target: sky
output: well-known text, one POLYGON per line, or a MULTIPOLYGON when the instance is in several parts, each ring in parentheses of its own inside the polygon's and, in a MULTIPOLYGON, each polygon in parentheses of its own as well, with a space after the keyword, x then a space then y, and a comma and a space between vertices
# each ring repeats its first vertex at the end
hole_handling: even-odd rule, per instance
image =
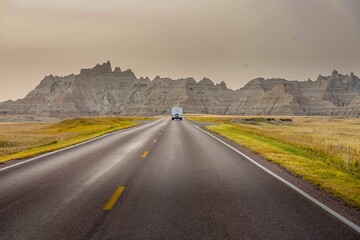
POLYGON ((73 73, 78 74, 81 68, 89 68, 109 60, 113 67, 118 66, 123 70, 132 69, 137 77, 146 76, 152 79, 156 76, 176 78, 193 77, 198 81, 207 76, 216 83, 225 81, 230 89, 238 89, 252 79, 259 77, 269 78, 278 77, 290 80, 315 80, 319 74, 328 75, 335 69, 344 74, 354 73, 360 76, 360 1, 356 0, 183 0, 66 0, 59 1, 43 0, 0 0, 0 101, 21 99, 46 76, 51 74, 61 76, 73 73))

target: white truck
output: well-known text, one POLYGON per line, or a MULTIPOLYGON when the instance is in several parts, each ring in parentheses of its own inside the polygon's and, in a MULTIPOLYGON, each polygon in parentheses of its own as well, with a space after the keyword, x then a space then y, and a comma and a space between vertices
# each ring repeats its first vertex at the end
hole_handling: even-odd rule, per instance
POLYGON ((172 120, 177 119, 182 120, 183 109, 180 107, 173 107, 172 110, 172 120))

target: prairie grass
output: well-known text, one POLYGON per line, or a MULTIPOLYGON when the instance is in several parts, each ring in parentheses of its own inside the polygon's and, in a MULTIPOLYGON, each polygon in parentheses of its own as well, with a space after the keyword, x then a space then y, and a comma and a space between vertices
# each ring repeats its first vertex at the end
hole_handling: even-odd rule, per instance
POLYGON ((20 122, 22 123, 12 122, 0 123, 0 164, 10 160, 19 159, 30 157, 43 153, 55 150, 73 145, 99 136, 108 133, 118 130, 131 127, 138 125, 140 121, 149 119, 150 118, 132 117, 99 117, 95 118, 80 118, 68 119, 57 123, 43 122, 20 122))
POLYGON ((197 121, 215 123, 206 127, 210 130, 216 132, 264 157, 265 158, 278 164, 309 181, 313 184, 343 199, 351 205, 360 208, 360 119, 343 119, 327 117, 277 117, 273 118, 259 117, 209 116, 206 115, 202 116, 190 116, 189 119, 197 121))

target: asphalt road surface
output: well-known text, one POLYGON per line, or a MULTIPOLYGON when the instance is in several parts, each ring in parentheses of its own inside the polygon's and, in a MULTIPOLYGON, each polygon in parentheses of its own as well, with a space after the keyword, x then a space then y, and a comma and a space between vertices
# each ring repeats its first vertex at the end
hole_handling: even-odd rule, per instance
POLYGON ((16 165, 17 161, 0 166, 0 239, 165 239, 356 239, 360 239, 359 233, 257 166, 228 147, 197 128, 189 121, 171 121, 171 119, 160 119, 134 128, 121 131, 90 142, 16 165))

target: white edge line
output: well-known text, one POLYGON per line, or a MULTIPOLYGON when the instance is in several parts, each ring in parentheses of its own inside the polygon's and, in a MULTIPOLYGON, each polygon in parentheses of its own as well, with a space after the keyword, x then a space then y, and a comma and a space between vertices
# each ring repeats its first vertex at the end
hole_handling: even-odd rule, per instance
MULTIPOLYGON (((57 150, 43 154, 37 156, 9 166, 2 168, 0 168, 0 172, 29 162, 45 157, 50 155, 77 147, 88 143, 102 138, 122 132, 128 130, 133 129, 133 127, 128 128, 122 129, 96 137, 74 145, 72 145, 68 147, 57 150)), ((21 159, 16 160, 16 159, 10 161, 21 161, 21 159)), ((139 126, 145 126, 143 125, 136 125, 139 126)))
POLYGON ((359 226, 338 213, 319 201, 289 182, 278 175, 258 163, 254 160, 249 157, 235 148, 213 135, 199 127, 194 124, 193 124, 195 127, 202 131, 210 136, 228 147, 244 157, 255 165, 274 177, 282 182, 306 198, 320 207, 324 210, 332 215, 344 223, 352 228, 359 233, 360 233, 360 226, 359 226))

